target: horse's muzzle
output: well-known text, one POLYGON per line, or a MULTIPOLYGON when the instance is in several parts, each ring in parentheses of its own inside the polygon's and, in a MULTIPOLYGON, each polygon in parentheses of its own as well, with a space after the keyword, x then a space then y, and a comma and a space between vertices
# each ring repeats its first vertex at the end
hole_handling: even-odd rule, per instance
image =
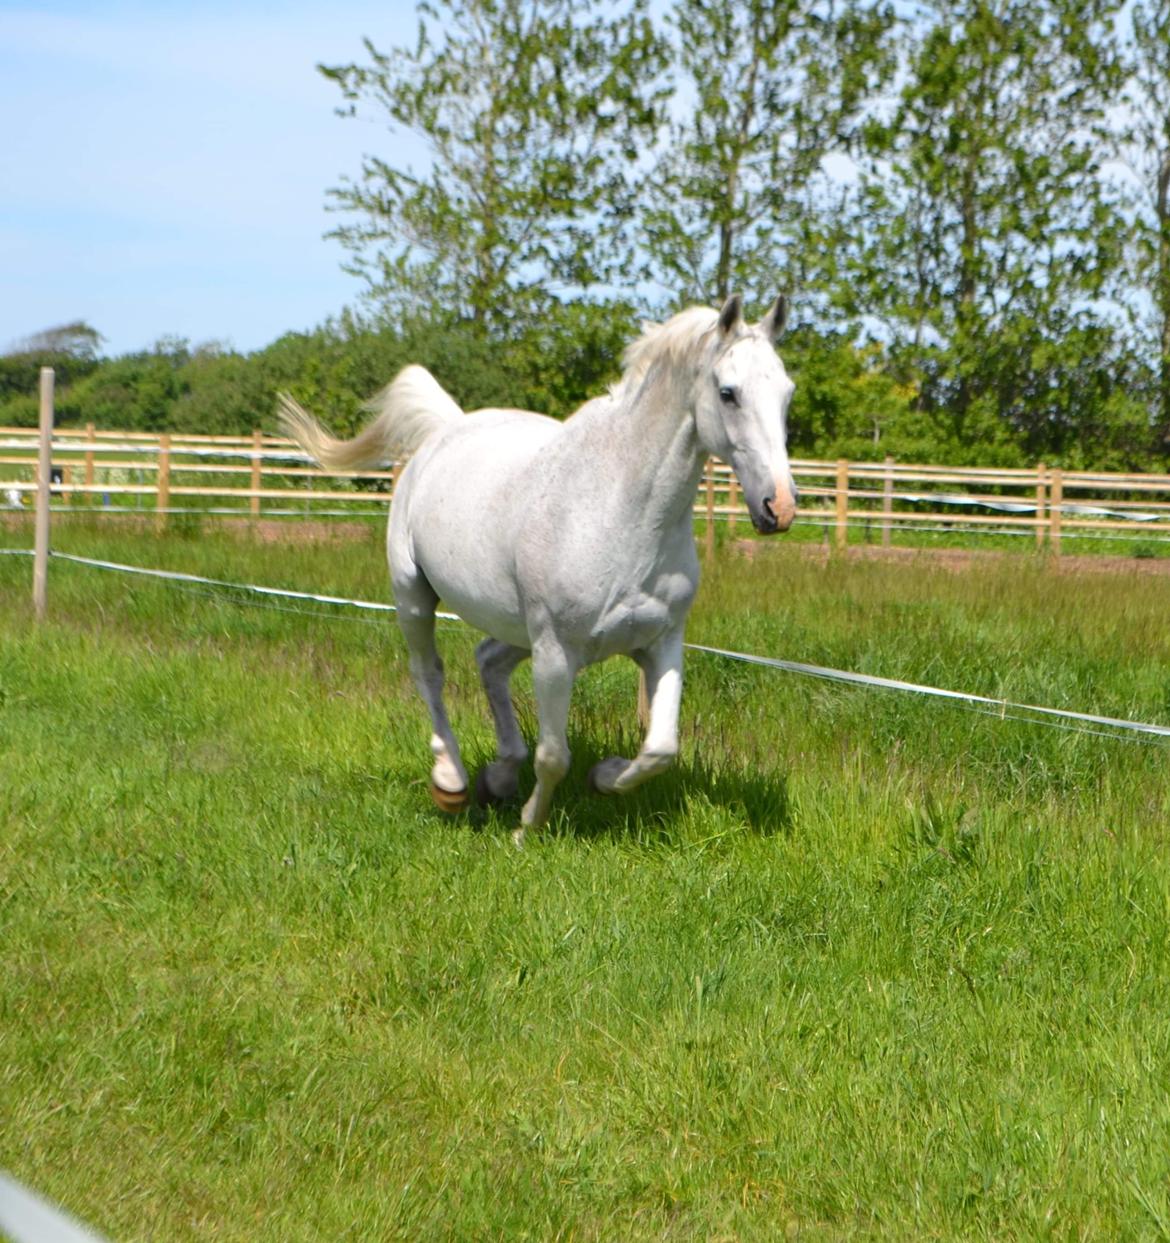
POLYGON ((760 511, 752 513, 753 524, 757 532, 763 535, 769 535, 787 531, 791 526, 796 516, 796 501, 794 496, 790 493, 781 495, 779 502, 775 495, 763 498, 760 511))
POLYGON ((770 535, 788 530, 796 516, 797 492, 789 470, 785 466, 778 470, 754 455, 733 453, 731 463, 743 490, 743 496, 754 528, 760 535, 770 535))

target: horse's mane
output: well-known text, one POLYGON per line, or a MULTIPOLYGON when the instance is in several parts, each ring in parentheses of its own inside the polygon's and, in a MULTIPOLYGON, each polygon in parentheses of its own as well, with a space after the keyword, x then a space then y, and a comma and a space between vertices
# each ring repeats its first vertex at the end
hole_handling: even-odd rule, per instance
POLYGON ((620 400, 639 385, 658 362, 665 361, 673 368, 682 368, 702 346, 704 338, 711 334, 717 323, 719 312, 709 307, 693 306, 680 311, 663 323, 644 321, 641 335, 628 345, 623 354, 623 371, 621 376, 609 386, 607 394, 587 401, 575 414, 620 400))
POLYGON ((696 351, 703 339, 715 326, 719 313, 710 307, 693 306, 676 314, 663 323, 644 323, 642 334, 627 347, 623 355, 623 375, 614 387, 622 387, 643 378, 658 361, 664 360, 677 367, 696 351))

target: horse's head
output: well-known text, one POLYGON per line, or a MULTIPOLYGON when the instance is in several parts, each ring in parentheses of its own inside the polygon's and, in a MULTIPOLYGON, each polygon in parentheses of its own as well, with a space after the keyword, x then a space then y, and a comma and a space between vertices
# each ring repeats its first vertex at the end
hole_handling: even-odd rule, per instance
POLYGON ((695 420, 702 447, 731 464, 740 483, 754 528, 763 535, 788 530, 796 514, 797 493, 791 474, 786 444, 786 414, 795 387, 773 346, 783 330, 787 312, 786 300, 782 294, 758 325, 744 324, 741 297, 735 294, 725 302, 714 330, 716 342, 711 364, 699 373, 695 398, 695 420))

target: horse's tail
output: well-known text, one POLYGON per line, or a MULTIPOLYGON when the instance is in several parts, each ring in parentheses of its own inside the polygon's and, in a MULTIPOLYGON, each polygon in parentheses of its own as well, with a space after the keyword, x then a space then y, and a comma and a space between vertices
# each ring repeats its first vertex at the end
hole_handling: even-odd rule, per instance
POLYGON ((318 421, 285 392, 278 396, 281 429, 299 444, 302 449, 327 469, 341 471, 376 469, 403 455, 411 454, 434 432, 463 416, 461 408, 424 367, 410 364, 396 378, 365 405, 376 416, 356 437, 347 441, 338 440, 329 434, 318 421))

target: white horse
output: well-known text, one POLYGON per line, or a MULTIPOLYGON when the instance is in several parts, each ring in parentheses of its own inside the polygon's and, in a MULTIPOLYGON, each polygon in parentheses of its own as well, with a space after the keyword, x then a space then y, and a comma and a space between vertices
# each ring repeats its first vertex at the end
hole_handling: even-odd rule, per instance
POLYGON ((468 803, 468 780, 442 699, 443 668, 434 643, 434 617, 439 599, 486 635, 475 653, 497 733, 497 756, 478 776, 475 796, 483 803, 513 798, 527 750, 510 701, 509 679, 520 662, 531 655, 538 720, 534 786, 513 839, 546 822, 554 789, 570 766, 566 729, 573 681, 581 667, 619 653, 632 656, 644 673, 650 708, 649 728, 636 758, 610 757, 592 767, 589 784, 600 793, 625 793, 668 767, 677 754, 684 625, 700 579, 691 511, 708 454, 731 462, 757 532, 786 531, 795 516, 796 496, 786 449, 786 413, 794 388, 774 348, 787 313, 781 296, 757 327, 744 324, 741 299, 734 295, 719 312, 696 306, 646 330, 626 351, 624 375, 607 396, 592 400, 563 422, 517 409, 486 409, 467 416, 424 368, 409 365, 370 404, 377 417, 352 441, 337 441, 286 395, 281 398, 283 426, 327 470, 370 470, 402 453, 412 455, 398 479, 390 516, 387 553, 399 621, 409 650, 411 672, 431 714, 432 796, 443 811, 459 811, 468 803))

